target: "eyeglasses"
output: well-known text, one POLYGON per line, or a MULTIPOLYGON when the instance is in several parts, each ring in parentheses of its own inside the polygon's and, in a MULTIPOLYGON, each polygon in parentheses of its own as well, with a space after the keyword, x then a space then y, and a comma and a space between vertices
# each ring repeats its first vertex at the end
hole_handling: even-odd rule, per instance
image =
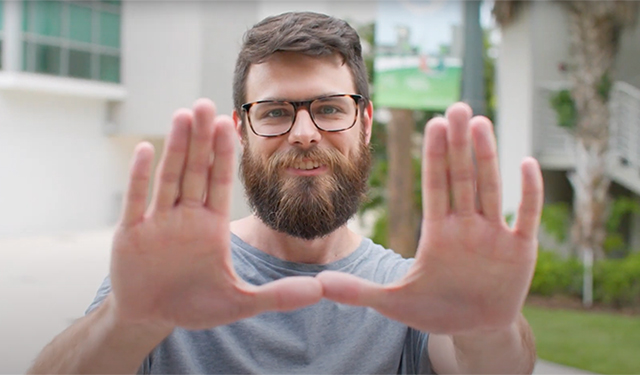
POLYGON ((283 101, 265 100, 247 103, 240 106, 247 115, 250 127, 256 135, 264 137, 276 137, 288 133, 294 125, 299 108, 306 108, 315 126, 322 131, 331 132, 337 132, 349 129, 355 125, 359 111, 358 104, 365 97, 357 94, 336 94, 305 101, 283 101))

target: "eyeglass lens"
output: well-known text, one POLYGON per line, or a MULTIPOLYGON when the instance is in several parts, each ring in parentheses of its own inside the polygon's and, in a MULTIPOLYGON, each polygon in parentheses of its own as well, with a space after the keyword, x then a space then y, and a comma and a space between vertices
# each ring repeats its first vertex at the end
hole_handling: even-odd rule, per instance
MULTIPOLYGON (((350 96, 340 96, 338 97, 330 97, 317 99, 312 102, 309 107, 311 117, 314 122, 320 129, 328 131, 337 131, 346 129, 352 126, 355 121, 357 110, 357 104, 350 96)), ((250 108, 249 115, 253 129, 257 134, 264 135, 270 135, 281 134, 288 131, 293 124, 296 114, 296 110, 293 104, 288 102, 261 102, 254 105, 250 108)))

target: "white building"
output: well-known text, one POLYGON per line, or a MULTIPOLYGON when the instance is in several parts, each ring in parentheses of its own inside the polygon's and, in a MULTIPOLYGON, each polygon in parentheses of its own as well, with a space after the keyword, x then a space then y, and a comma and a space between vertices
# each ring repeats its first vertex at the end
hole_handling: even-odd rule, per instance
MULTIPOLYGON (((327 13, 358 22, 372 21, 375 17, 375 5, 356 1, 311 1, 305 2, 277 1, 101 1, 83 2, 61 1, 0 1, 0 41, 1 45, 0 92, 0 237, 63 233, 94 229, 114 224, 118 219, 133 147, 142 139, 153 143, 158 157, 174 110, 190 106, 198 97, 209 97, 215 101, 220 113, 230 114, 232 110, 231 90, 233 69, 243 33, 252 25, 266 16, 292 10, 311 10, 327 13)), ((234 219, 247 213, 241 186, 238 182, 232 209, 234 219)))
MULTIPOLYGON (((516 213, 521 196, 520 163, 525 156, 535 156, 542 166, 545 183, 545 202, 550 203, 560 201, 572 201, 572 190, 565 173, 575 167, 574 138, 567 130, 558 127, 554 111, 549 104, 549 98, 555 92, 568 87, 567 78, 558 66, 570 62, 570 55, 567 25, 567 15, 562 5, 551 1, 531 1, 524 4, 521 12, 513 24, 503 29, 497 66, 498 132, 500 162, 503 181, 503 206, 505 212, 516 213)), ((608 172, 613 182, 611 189, 612 195, 640 196, 640 64, 640 25, 623 33, 615 70, 614 85, 611 95, 612 134, 611 143, 611 157, 608 172)), ((628 228, 629 234, 640 233, 640 218, 636 217, 628 228)), ((631 236, 633 248, 640 248, 640 236, 631 236)))

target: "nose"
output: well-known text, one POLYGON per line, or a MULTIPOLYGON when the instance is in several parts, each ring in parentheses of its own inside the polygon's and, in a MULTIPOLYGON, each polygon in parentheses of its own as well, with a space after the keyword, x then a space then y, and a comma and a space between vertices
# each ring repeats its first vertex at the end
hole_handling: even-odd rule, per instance
POLYGON ((312 121, 310 114, 306 109, 300 109, 297 113, 294 123, 288 135, 288 140, 290 144, 300 147, 305 148, 305 149, 316 145, 321 141, 321 134, 319 130, 312 121))

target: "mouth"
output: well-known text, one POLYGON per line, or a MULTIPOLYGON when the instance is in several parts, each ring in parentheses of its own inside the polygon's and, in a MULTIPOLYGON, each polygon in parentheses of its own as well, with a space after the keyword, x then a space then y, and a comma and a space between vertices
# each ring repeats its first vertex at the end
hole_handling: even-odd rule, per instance
POLYGON ((287 173, 296 176, 317 176, 322 174, 327 173, 328 169, 327 165, 321 163, 313 160, 303 160, 292 163, 287 169, 287 173))
POLYGON ((312 170, 320 168, 325 166, 315 161, 309 160, 303 161, 305 160, 298 162, 297 162, 292 165, 291 168, 298 170, 312 170))

